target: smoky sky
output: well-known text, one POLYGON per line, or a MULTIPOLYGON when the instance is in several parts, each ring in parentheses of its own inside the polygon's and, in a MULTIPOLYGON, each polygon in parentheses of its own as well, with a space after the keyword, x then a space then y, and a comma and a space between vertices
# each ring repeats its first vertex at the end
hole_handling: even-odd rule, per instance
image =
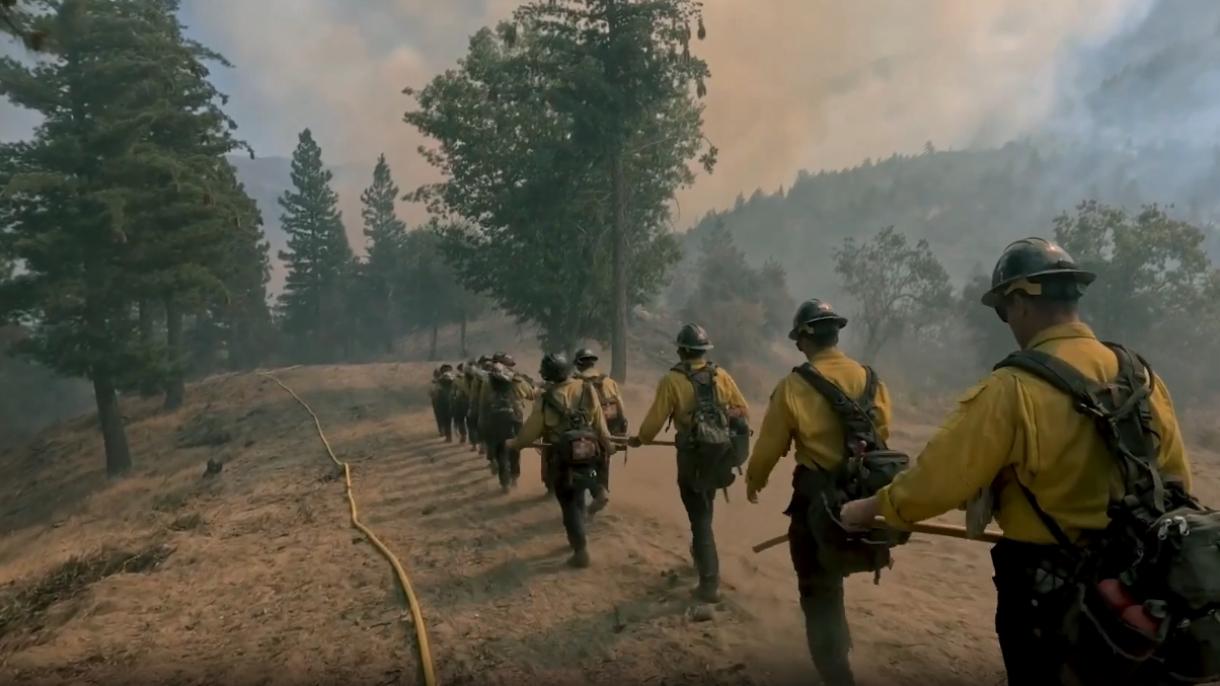
MULTIPOLYGON (((721 151, 718 169, 678 196, 674 226, 686 227, 707 211, 730 205, 737 194, 789 184, 799 169, 836 169, 895 152, 917 152, 928 141, 941 148, 999 144, 1037 129, 1075 97, 1075 83, 1108 40, 1145 19, 1153 0, 925 0, 706 0, 708 38, 693 49, 708 61, 712 75, 705 104, 706 134, 721 151)), ((231 59, 234 69, 216 68, 215 82, 233 98, 227 107, 260 157, 289 155, 301 128, 311 127, 329 163, 338 169, 349 224, 356 215, 356 191, 366 180, 378 153, 385 151, 404 190, 435 179, 415 150, 424 140, 400 119, 413 103, 401 93, 403 86, 420 86, 462 57, 470 34, 509 15, 518 3, 512 0, 184 0, 183 19, 191 35, 231 59)), ((0 138, 11 139, 27 132, 32 120, 0 105, 0 138)), ((406 208, 410 219, 420 219, 420 208, 406 208)))

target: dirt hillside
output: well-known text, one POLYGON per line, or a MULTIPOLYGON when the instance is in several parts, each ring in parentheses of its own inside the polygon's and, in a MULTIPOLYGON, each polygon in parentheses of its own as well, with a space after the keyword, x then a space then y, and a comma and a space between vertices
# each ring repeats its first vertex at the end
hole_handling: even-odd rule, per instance
MULTIPOLYGON (((0 455, 0 683, 178 683, 182 684, 417 683, 418 663, 408 614, 387 565, 348 523, 342 483, 314 434, 308 416, 273 382, 251 374, 216 378, 192 388, 185 408, 166 415, 152 401, 126 404, 136 472, 110 484, 101 475, 100 441, 90 419, 79 419, 0 455), (203 477, 209 458, 225 463, 220 475, 203 477)), ((424 364, 294 368, 276 373, 316 409, 340 458, 350 461, 362 517, 403 559, 421 598, 441 684, 602 683, 812 683, 792 573, 783 548, 754 556, 749 545, 783 531, 786 488, 781 474, 756 507, 748 504, 740 487, 718 503, 716 526, 727 596, 708 622, 691 616, 688 592, 694 582, 671 451, 650 447, 614 461, 611 507, 591 524, 592 569, 574 572, 563 565, 567 552, 557 505, 543 496, 536 453, 525 453, 521 489, 502 496, 481 457, 437 439, 426 404, 424 364)), ((848 580, 848 602, 855 643, 853 659, 862 684, 999 684, 1003 680, 992 630, 993 595, 986 546, 918 537, 897 554, 897 566, 876 586, 863 577, 848 580)), ((1218 503, 1216 455, 1194 451, 1204 497, 1218 503)), ((899 425, 897 443, 915 450, 931 428, 911 423, 899 425)), ((649 391, 632 386, 633 420, 644 410, 649 391)))

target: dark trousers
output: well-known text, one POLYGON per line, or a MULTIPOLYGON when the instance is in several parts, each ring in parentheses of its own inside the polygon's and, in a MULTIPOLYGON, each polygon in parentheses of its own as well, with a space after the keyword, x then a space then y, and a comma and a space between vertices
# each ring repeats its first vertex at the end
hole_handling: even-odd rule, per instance
POLYGON ((439 432, 448 441, 452 440, 453 430, 453 419, 452 415, 451 398, 444 396, 433 398, 433 408, 439 432))
POLYGON ((692 489, 679 481, 680 496, 689 519, 692 536, 691 552, 702 585, 717 585, 719 580, 719 565, 713 530, 714 505, 716 492, 692 489))
POLYGON ((1156 679, 1113 657, 1094 634, 1081 632, 1080 644, 1070 648, 1065 641, 1065 626, 1078 603, 1076 585, 1069 581, 1071 562, 1063 559, 1056 546, 1024 543, 1005 539, 994 546, 992 552, 997 600, 995 626, 1010 686, 1151 685, 1157 683, 1156 679))
POLYGON ((554 494, 561 507, 563 523, 569 544, 574 551, 586 550, 587 545, 586 531, 585 524, 586 512, 584 495, 587 489, 586 485, 572 485, 559 478, 555 486, 554 494))
POLYGON ((468 410, 468 414, 466 419, 467 427, 467 433, 472 447, 476 446, 480 441, 480 435, 477 414, 474 412, 473 407, 468 410))
POLYGON ((467 417, 469 409, 469 403, 466 398, 462 397, 454 400, 451 406, 451 416, 452 422, 461 443, 466 441, 468 430, 467 421, 467 417))
MULTIPOLYGON (((487 446, 489 460, 497 467, 497 472, 501 486, 507 486, 516 482, 520 475, 520 451, 508 449, 505 444, 506 439, 490 441, 487 446)), ((508 434, 510 438, 520 431, 520 425, 515 425, 508 434)))
POLYGON ((819 487, 801 481, 818 478, 819 473, 799 466, 794 479, 794 494, 786 514, 790 517, 789 534, 789 550, 796 575, 801 609, 804 616, 807 642, 811 657, 824 683, 830 686, 849 686, 855 682, 848 657, 851 647, 850 632, 845 613, 843 576, 839 573, 828 570, 822 565, 818 553, 818 543, 810 524, 809 513, 813 502, 810 489, 819 487), (803 492, 796 491, 799 483, 803 492))

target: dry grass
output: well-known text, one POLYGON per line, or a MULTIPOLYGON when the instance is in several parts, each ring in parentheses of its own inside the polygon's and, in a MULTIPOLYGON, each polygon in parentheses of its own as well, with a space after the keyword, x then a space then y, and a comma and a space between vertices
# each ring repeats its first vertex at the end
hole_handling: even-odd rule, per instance
POLYGON ((0 597, 0 638, 16 628, 33 622, 52 605, 77 595, 89 586, 110 576, 122 573, 141 573, 153 570, 174 552, 173 548, 162 544, 155 544, 136 551, 122 549, 106 548, 87 555, 71 557, 39 579, 20 584, 0 597))

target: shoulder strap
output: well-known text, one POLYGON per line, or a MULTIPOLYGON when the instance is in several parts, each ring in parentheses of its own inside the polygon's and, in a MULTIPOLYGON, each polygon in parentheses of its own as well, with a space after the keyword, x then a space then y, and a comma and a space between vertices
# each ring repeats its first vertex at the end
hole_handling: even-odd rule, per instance
POLYGON ((874 371, 866 366, 866 386, 865 393, 860 402, 853 399, 839 386, 816 370, 809 362, 792 370, 807 382, 828 401, 843 425, 849 452, 855 448, 850 444, 862 439, 872 448, 885 448, 880 439, 870 412, 866 408, 872 407, 878 381, 874 371))
MULTIPOLYGON (((1104 343, 1116 356, 1119 371, 1111 383, 1098 383, 1086 377, 1076 368, 1059 358, 1039 350, 1025 350, 1014 352, 996 365, 996 369, 1011 367, 1025 371, 1045 381, 1071 398, 1076 411, 1092 420, 1109 451, 1116 459, 1128 494, 1139 495, 1145 493, 1151 496, 1151 506, 1155 512, 1165 512, 1164 484, 1157 463, 1155 437, 1151 430, 1151 411, 1149 401, 1152 382, 1152 372, 1146 361, 1120 344, 1104 343)), ((1041 508, 1032 492, 1018 480, 1018 484, 1036 514, 1060 544, 1070 546, 1071 542, 1058 524, 1041 508)))
POLYGON ((714 363, 708 362, 705 366, 698 369, 692 369, 688 364, 682 363, 671 369, 683 374, 693 386, 696 399, 696 407, 711 406, 719 407, 716 380, 718 368, 714 363))

